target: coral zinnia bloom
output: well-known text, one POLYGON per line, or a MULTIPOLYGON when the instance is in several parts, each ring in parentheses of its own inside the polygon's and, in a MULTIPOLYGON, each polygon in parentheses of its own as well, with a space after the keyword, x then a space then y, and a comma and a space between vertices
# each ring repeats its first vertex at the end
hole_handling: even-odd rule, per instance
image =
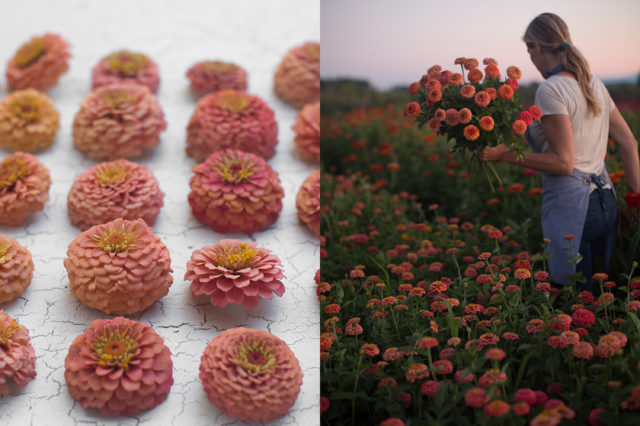
POLYGON ((149 226, 153 226, 163 204, 164 193, 160 190, 158 182, 149 168, 120 158, 120 160, 102 163, 94 166, 77 176, 69 192, 67 205, 70 222, 84 230, 92 226, 102 224, 120 218, 131 220, 142 218, 149 226))
POLYGON ((507 69, 507 76, 516 80, 520 79, 522 76, 521 70, 516 66, 509 66, 507 69))
POLYGON ((490 94, 486 91, 478 91, 474 97, 474 100, 475 104, 481 107, 485 107, 490 103, 491 99, 490 94))
POLYGON ((467 84, 462 86, 460 90, 460 94, 463 98, 470 99, 474 96, 476 91, 474 86, 469 84, 467 84))
POLYGON ((479 69, 475 68, 471 70, 470 70, 467 76, 469 81, 472 83, 477 83, 481 81, 483 77, 483 73, 479 69))
POLYGON ((489 131, 493 130, 494 126, 494 121, 492 117, 488 116, 484 116, 480 118, 479 123, 480 128, 485 131, 489 131))
POLYGON ((89 328, 74 340, 65 359, 65 371, 64 375, 70 395, 79 402, 83 408, 94 407, 100 410, 101 414, 108 416, 125 415, 134 415, 143 410, 154 408, 165 399, 173 382, 171 353, 161 337, 147 324, 121 317, 117 317, 111 320, 95 319, 89 328))
POLYGON ((472 118, 472 114, 470 110, 467 108, 463 108, 459 110, 459 119, 461 124, 466 124, 470 122, 472 118))
POLYGON ((9 237, 0 234, 0 302, 7 302, 13 300, 23 294, 26 288, 31 282, 33 274, 34 266, 30 252, 15 240, 9 237))
POLYGON ((320 43, 316 42, 308 42, 293 48, 288 51, 279 65, 274 75, 274 92, 281 98, 297 108, 301 108, 306 104, 316 102, 320 100, 320 43))
POLYGON ((494 400, 485 405, 483 409, 483 414, 488 417, 500 417, 508 413, 510 408, 509 404, 502 400, 494 400))
POLYGON ((118 219, 105 224, 95 226, 80 234, 69 245, 64 265, 68 273, 72 293, 83 303, 106 314, 129 315, 145 309, 167 294, 172 281, 169 250, 141 218, 134 221, 118 219))
POLYGON ((45 149, 51 146, 55 138, 56 133, 59 127, 59 115, 50 98, 34 89, 26 89, 11 93, 0 102, 0 147, 8 148, 14 151, 37 152, 45 149))
POLYGON ((240 420, 250 420, 267 422, 287 413, 296 400, 300 390, 303 375, 297 358, 285 342, 276 336, 265 331, 242 328, 236 328, 224 331, 214 338, 206 348, 201 358, 199 377, 209 400, 230 418, 236 417, 240 420))
POLYGON ((148 87, 153 93, 157 92, 159 84, 159 72, 156 63, 143 54, 123 50, 112 53, 101 59, 97 65, 92 69, 92 88, 94 89, 100 86, 112 83, 125 82, 134 82, 148 87))
POLYGON ((473 141, 477 139, 479 137, 480 133, 478 129, 475 125, 467 125, 464 129, 463 133, 465 138, 468 140, 473 141))
POLYGON ((464 399, 466 405, 470 407, 479 408, 483 406, 488 402, 489 398, 485 389, 480 387, 470 388, 465 394, 464 399))
POLYGON ((498 98, 504 101, 508 101, 508 100, 512 99, 514 92, 513 88, 510 86, 506 84, 504 84, 498 88, 497 93, 498 98))
POLYGON ((294 141, 298 148, 303 158, 309 161, 316 162, 320 161, 320 102, 305 105, 301 111, 296 115, 296 123, 291 127, 296 134, 294 141))
POLYGON ((49 171, 31 154, 17 152, 7 156, 0 164, 0 223, 16 226, 23 223, 29 213, 41 211, 49 198, 48 192, 51 182, 49 171))
POLYGON ((230 89, 241 91, 247 91, 247 73, 243 68, 237 65, 215 60, 217 61, 204 61, 196 63, 188 69, 186 75, 190 82, 190 86, 195 93, 202 94, 223 90, 230 89))
POLYGON ((20 387, 23 387, 36 376, 35 367, 35 363, 36 357, 35 352, 30 342, 29 333, 26 327, 21 326, 10 316, 0 309, 0 394, 7 394, 9 390, 7 384, 7 380, 10 380, 20 387))
POLYGON ((225 90, 210 94, 200 99, 187 127, 187 144, 186 153, 199 162, 203 161, 211 154, 229 148, 236 149, 266 158, 270 158, 274 155, 277 142, 278 127, 273 110, 260 97, 234 90, 225 90))
POLYGON ((228 149, 212 154, 205 162, 193 167, 194 176, 190 180, 191 191, 188 199, 195 217, 210 226, 214 231, 223 233, 242 232, 249 234, 262 230, 276 221, 282 208, 282 200, 284 193, 277 173, 268 165, 264 159, 255 155, 237 150, 228 149))
POLYGON ((512 125, 512 129, 515 134, 522 136, 525 132, 527 127, 526 123, 522 120, 517 120, 516 119, 512 125))
POLYGON ((184 279, 191 281, 192 296, 206 295, 210 296, 212 304, 219 307, 225 307, 228 303, 242 304, 249 310, 259 305, 259 297, 266 300, 271 300, 274 293, 279 296, 283 295, 285 288, 281 280, 284 278, 281 268, 281 260, 267 249, 257 247, 257 243, 251 242, 247 243, 236 240, 222 240, 222 242, 194 251, 187 265, 187 269, 184 279))
POLYGON ((60 76, 68 71, 68 61, 71 56, 68 51, 69 44, 59 36, 54 34, 45 34, 42 36, 34 37, 20 47, 13 58, 8 62, 6 73, 9 89, 14 90, 33 88, 45 92, 56 85, 60 76))
POLYGON ((101 86, 89 93, 82 103, 81 108, 75 117, 73 125, 74 146, 95 160, 114 160, 120 158, 128 158, 141 155, 144 150, 150 150, 158 146, 160 133, 166 129, 167 124, 162 110, 156 98, 147 87, 134 83, 122 82, 101 86))
POLYGON ((296 206, 298 214, 298 218, 309 227, 312 231, 318 235, 320 235, 320 170, 315 170, 305 179, 298 192, 296 198, 296 206))

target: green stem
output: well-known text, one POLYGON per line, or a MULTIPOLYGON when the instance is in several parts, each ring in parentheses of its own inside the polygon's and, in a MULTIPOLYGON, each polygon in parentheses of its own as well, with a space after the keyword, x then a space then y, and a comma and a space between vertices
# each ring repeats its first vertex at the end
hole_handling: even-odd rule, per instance
POLYGON ((360 374, 359 370, 360 368, 362 358, 362 354, 361 352, 359 357, 358 364, 358 365, 355 372, 355 379, 353 391, 352 402, 352 425, 355 425, 355 406, 356 398, 355 396, 357 391, 358 381, 360 374))

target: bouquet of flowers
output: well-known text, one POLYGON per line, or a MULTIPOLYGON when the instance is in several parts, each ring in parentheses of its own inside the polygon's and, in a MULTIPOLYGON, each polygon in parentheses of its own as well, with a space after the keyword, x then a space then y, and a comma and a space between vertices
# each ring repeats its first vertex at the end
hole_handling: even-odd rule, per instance
MULTIPOLYGON (((456 59, 454 63, 461 66, 461 73, 454 73, 437 65, 432 66, 420 80, 411 84, 409 91, 411 95, 418 95, 418 102, 410 102, 404 107, 403 115, 414 117, 420 126, 427 125, 431 131, 439 135, 446 135, 454 140, 452 151, 463 150, 472 154, 480 151, 486 147, 504 144, 521 156, 525 146, 523 136, 529 124, 541 117, 541 109, 535 105, 524 111, 517 95, 518 81, 521 77, 521 70, 515 66, 509 66, 506 72, 508 77, 502 82, 497 60, 490 58, 484 58, 484 73, 478 68, 479 64, 478 59, 461 57, 456 59)), ((501 185, 501 180, 491 162, 484 162, 472 155, 477 160, 482 172, 487 178, 492 188, 494 179, 501 185)))

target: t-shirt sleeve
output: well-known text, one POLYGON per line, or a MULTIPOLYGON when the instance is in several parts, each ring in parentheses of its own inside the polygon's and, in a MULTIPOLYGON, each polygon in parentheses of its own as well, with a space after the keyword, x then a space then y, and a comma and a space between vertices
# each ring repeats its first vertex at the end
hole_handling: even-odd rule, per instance
POLYGON ((568 115, 567 103, 566 103, 558 89, 547 81, 545 81, 537 88, 535 99, 535 104, 542 110, 542 116, 561 114, 568 115))

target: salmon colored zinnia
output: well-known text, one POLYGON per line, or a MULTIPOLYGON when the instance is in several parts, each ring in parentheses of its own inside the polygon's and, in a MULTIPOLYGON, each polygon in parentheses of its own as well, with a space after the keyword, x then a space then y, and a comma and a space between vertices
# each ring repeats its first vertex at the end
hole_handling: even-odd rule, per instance
POLYGON ((89 328, 74 340, 65 359, 65 370, 64 375, 69 393, 85 409, 90 407, 97 408, 104 416, 134 415, 144 410, 153 408, 165 400, 173 382, 171 352, 159 335, 147 324, 122 317, 94 320, 89 328))
POLYGON ((11 381, 18 386, 23 387, 36 376, 35 365, 36 357, 34 349, 30 342, 29 333, 27 328, 18 324, 14 318, 0 310, 0 395, 9 393, 9 388, 6 381, 11 381))
POLYGON ((464 132, 464 137, 468 140, 473 141, 477 139, 479 137, 480 133, 478 129, 475 125, 467 125, 464 129, 463 134, 464 132))
POLYGON ((34 266, 30 252, 15 240, 7 236, 0 234, 0 303, 13 300, 22 295, 31 282, 33 275, 34 266))
POLYGON ((232 63, 215 60, 213 61, 204 61, 196 63, 188 69, 186 75, 190 82, 190 86, 193 91, 200 95, 221 90, 231 89, 241 91, 247 91, 247 72, 241 67, 232 63))
POLYGON ((157 92, 160 81, 158 68, 155 62, 146 55, 125 50, 114 52, 103 58, 97 64, 92 70, 92 88, 94 89, 100 86, 113 83, 126 82, 134 82, 148 87, 152 93, 157 92))
POLYGON ((287 52, 275 71, 274 78, 274 90, 275 94, 298 109, 307 104, 320 101, 320 43, 316 42, 308 42, 291 49, 287 52))
POLYGON ((296 121, 292 128, 295 133, 295 137, 294 141, 302 157, 307 161, 316 162, 320 161, 320 102, 305 105, 302 109, 296 116, 296 121))
POLYGON ((301 186, 296 196, 296 207, 299 220, 309 227, 316 235, 320 235, 320 170, 315 170, 307 177, 301 186))
POLYGON ((480 118, 479 123, 480 128, 485 131, 489 131, 493 130, 494 126, 494 121, 492 117, 488 116, 484 116, 480 118))
POLYGON ((298 360, 287 344, 276 336, 265 331, 242 328, 234 328, 222 332, 213 339, 206 348, 201 358, 199 377, 209 400, 230 418, 236 417, 242 421, 246 420, 268 422, 286 414, 295 402, 300 391, 303 376, 298 360))
POLYGON ((51 181, 48 169, 40 163, 35 156, 20 151, 7 156, 0 164, 0 222, 12 226, 17 226, 23 223, 29 214, 43 210, 45 204, 49 198, 49 189, 51 181))

